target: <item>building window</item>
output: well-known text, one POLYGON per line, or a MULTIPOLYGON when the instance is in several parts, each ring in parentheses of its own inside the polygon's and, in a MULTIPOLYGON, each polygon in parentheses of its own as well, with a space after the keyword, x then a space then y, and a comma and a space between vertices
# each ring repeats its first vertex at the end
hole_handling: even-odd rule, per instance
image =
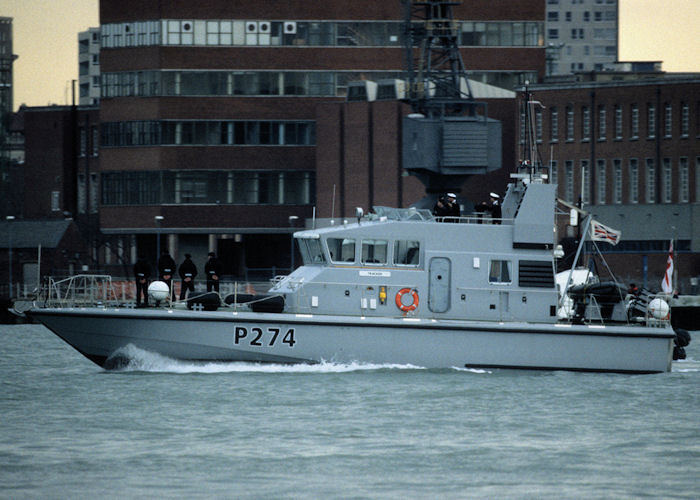
POLYGON ((622 133, 623 128, 623 124, 622 107, 619 105, 615 105, 615 137, 617 140, 621 140, 623 136, 622 133))
POLYGON ((655 163, 653 158, 646 158, 646 202, 651 204, 656 202, 656 178, 655 163))
POLYGON ((582 106, 582 141, 590 141, 590 108, 587 106, 582 106))
POLYGON ((567 106, 566 111, 566 141, 574 141, 574 111, 572 106, 567 106))
POLYGON ((654 104, 647 104, 647 130, 648 134, 647 135, 649 139, 655 138, 656 134, 656 112, 654 104))
POLYGON ((555 159, 550 162, 550 183, 553 184, 558 184, 558 163, 555 159))
POLYGON ((51 209, 53 212, 57 212, 61 210, 60 205, 60 191, 52 191, 51 194, 51 209))
POLYGON ((686 103, 682 103, 681 106, 681 138, 687 138, 689 134, 689 108, 686 103))
POLYGON ((664 138, 672 138, 672 106, 669 102, 664 107, 664 138))
POLYGON ((597 198, 597 203, 602 205, 606 203, 606 160, 602 159, 597 159, 597 185, 598 189, 597 198))
POLYGON ((614 189, 614 204, 622 204, 622 187, 623 183, 622 166, 622 161, 619 159, 613 159, 614 189))
POLYGON ((84 174, 78 174, 77 196, 77 206, 79 214, 85 214, 86 212, 87 201, 86 194, 86 178, 84 174))
POLYGON ((556 107, 552 107, 550 110, 550 138, 551 142, 558 142, 558 111, 556 107))
POLYGON ((90 201, 89 213, 93 214, 98 213, 98 195, 99 191, 98 178, 98 173, 91 173, 89 179, 90 183, 89 188, 89 203, 90 201))
POLYGON ((591 181, 589 162, 588 160, 581 160, 580 164, 581 168, 582 176, 582 199, 583 203, 587 204, 591 204, 591 186, 590 179, 591 181))
POLYGON ((630 112, 630 131, 631 137, 629 138, 633 140, 638 139, 639 133, 639 110, 637 104, 632 104, 630 112))
POLYGON ((683 203, 687 203, 689 200, 689 179, 688 158, 682 156, 679 160, 679 202, 683 203))
POLYGON ((559 12, 557 11, 549 11, 547 14, 547 21, 550 22, 558 22, 559 20, 559 12))
POLYGON ((553 28, 548 30, 547 34, 548 38, 554 40, 559 38, 559 30, 555 28, 553 28))
POLYGON ((606 139, 607 128, 606 115, 606 110, 605 106, 599 106, 598 111, 598 141, 605 141, 606 139))
POLYGON ((99 154, 99 129, 97 126, 93 126, 92 129, 92 156, 96 158, 99 154))
POLYGON ((631 204, 635 204, 639 202, 639 182, 638 159, 629 159, 629 177, 630 181, 629 186, 629 201, 631 204))
POLYGON ((566 183, 565 194, 566 200, 572 203, 574 202, 574 168, 573 161, 569 160, 566 160, 565 165, 565 171, 566 177, 565 181, 566 183))
POLYGON ((79 156, 82 157, 86 156, 87 150, 87 133, 85 128, 80 126, 79 131, 79 156))
POLYGON ((663 158, 663 203, 672 203, 672 164, 670 158, 663 158))
POLYGON ((540 107, 535 110, 535 125, 536 139, 537 143, 542 143, 543 135, 543 120, 542 111, 540 107))

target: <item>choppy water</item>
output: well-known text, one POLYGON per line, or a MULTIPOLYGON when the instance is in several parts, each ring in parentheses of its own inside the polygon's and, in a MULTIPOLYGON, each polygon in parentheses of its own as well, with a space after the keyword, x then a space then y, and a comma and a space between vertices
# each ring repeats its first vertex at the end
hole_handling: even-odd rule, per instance
POLYGON ((419 367, 354 365, 286 366, 181 363, 144 352, 133 352, 135 364, 122 372, 107 372, 92 364, 39 325, 0 326, 0 383, 0 497, 5 498, 578 498, 696 498, 700 497, 700 336, 696 331, 685 362, 674 362, 672 373, 640 376, 578 373, 454 370, 426 370, 419 367))

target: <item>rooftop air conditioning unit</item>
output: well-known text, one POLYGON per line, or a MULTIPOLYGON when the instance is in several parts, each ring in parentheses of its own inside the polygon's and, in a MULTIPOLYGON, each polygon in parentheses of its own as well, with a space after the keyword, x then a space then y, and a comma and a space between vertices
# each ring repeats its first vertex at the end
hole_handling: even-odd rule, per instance
POLYGON ((191 33, 193 30, 193 23, 189 21, 183 21, 181 27, 182 32, 185 33, 191 33))
POLYGON ((396 79, 384 79, 378 81, 377 96, 377 100, 398 100, 406 98, 406 83, 404 80, 396 79))
POLYGON ((246 33, 258 33, 258 23, 255 21, 247 21, 245 27, 246 33))
POLYGON ((296 34, 297 32, 297 23, 294 21, 285 21, 284 24, 283 30, 284 34, 296 34))
POLYGON ((377 83, 372 81, 364 80, 360 81, 348 82, 347 99, 348 102, 362 102, 360 101, 370 102, 375 101, 377 96, 377 83))
POLYGON ((258 23, 258 32, 264 34, 269 34, 271 31, 271 26, 270 22, 266 21, 262 21, 258 23))

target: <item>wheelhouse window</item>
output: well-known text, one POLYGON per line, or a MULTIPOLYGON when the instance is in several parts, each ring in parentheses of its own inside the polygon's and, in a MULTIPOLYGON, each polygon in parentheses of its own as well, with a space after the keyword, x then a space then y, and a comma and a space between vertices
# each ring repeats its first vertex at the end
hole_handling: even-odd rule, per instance
POLYGON ((327 243, 331 261, 334 262, 353 263, 355 260, 355 239, 339 238, 328 238, 327 243))
POLYGON ((394 241, 394 264, 408 266, 416 267, 419 265, 420 243, 419 241, 402 240, 394 241))
POLYGON ((489 268, 489 283, 498 284, 510 284, 512 281, 512 275, 511 262, 506 260, 491 260, 489 268))
POLYGON ((377 240, 371 239, 371 240, 362 240, 362 256, 361 260, 362 264, 387 264, 387 258, 388 242, 385 240, 377 240))
POLYGON ((320 240, 319 239, 303 238, 298 239, 300 252, 302 256, 305 265, 322 264, 326 264, 326 259, 323 252, 320 240))

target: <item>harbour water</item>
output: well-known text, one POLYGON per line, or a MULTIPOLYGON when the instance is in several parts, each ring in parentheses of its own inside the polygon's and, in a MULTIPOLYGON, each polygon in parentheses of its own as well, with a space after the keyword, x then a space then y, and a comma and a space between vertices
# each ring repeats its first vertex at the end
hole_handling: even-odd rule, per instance
POLYGON ((0 361, 0 498, 369 498, 699 498, 700 478, 700 332, 694 332, 686 361, 674 362, 671 374, 631 375, 457 369, 432 371, 420 367, 355 365, 277 366, 181 363, 142 351, 133 351, 134 363, 122 371, 104 372, 39 325, 0 325, 1 354, 0 361))

